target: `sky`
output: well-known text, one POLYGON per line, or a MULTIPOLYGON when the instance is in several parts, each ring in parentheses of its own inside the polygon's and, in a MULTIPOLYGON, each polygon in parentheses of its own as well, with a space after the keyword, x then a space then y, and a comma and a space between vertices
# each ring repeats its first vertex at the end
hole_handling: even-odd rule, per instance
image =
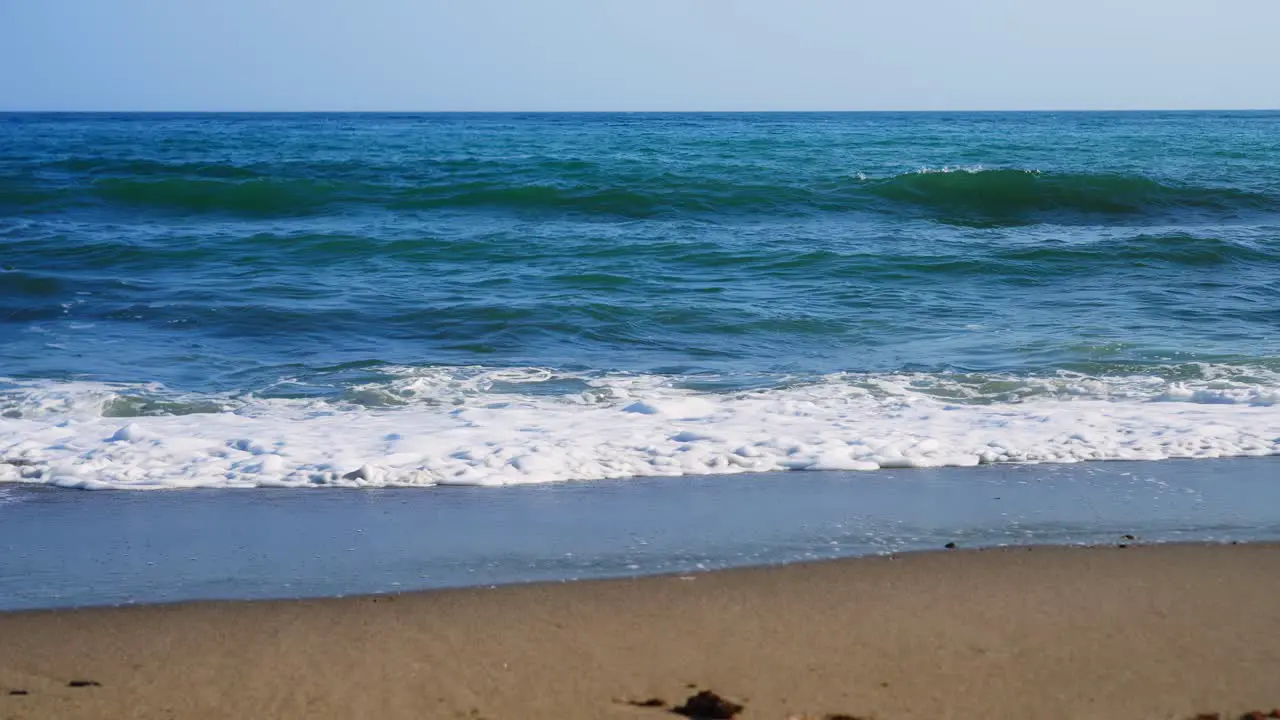
POLYGON ((1280 108, 1280 0, 0 0, 0 110, 301 111, 541 111, 1156 109, 1280 108))

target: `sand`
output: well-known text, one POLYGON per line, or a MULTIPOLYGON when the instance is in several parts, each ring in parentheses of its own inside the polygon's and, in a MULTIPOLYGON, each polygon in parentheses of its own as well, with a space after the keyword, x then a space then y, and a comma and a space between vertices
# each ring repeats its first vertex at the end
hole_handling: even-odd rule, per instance
POLYGON ((0 614, 0 718, 343 718, 636 719, 676 717, 665 708, 632 707, 626 700, 680 701, 698 689, 709 689, 745 704, 744 720, 843 715, 880 718, 1188 718, 1208 711, 1230 716, 1280 706, 1280 546, 1259 544, 951 551, 651 578, 517 586, 344 599, 213 603, 0 614))

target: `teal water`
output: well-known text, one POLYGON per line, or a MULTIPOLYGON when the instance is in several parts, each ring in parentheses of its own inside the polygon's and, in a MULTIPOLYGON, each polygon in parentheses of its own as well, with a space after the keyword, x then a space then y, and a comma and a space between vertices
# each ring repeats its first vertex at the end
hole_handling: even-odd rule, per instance
POLYGON ((103 486, 465 482, 492 483, 693 472, 1280 453, 1280 160, 1280 113, 369 115, 0 115, 0 378, 0 480, 103 486), (1025 436, 1036 416, 1061 431, 1025 436), (606 431, 615 416, 643 424, 606 431), (915 420, 902 408, 913 403, 930 411, 915 420))

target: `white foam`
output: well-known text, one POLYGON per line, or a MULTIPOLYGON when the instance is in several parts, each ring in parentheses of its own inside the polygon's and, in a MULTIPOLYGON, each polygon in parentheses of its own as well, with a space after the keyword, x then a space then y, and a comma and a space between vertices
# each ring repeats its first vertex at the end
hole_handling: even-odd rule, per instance
POLYGON ((391 369, 385 381, 353 389, 348 395, 361 401, 195 398, 192 407, 229 409, 180 415, 110 417, 103 414, 129 396, 164 397, 162 387, 8 382, 9 390, 0 394, 0 482, 28 482, 80 488, 128 488, 372 486, 455 484, 498 485, 609 478, 787 470, 843 470, 1122 459, 1204 458, 1280 454, 1280 377, 1267 370, 1203 366, 1192 381, 1171 382, 1158 376, 1098 378, 1061 374, 1040 378, 938 374, 836 375, 784 388, 712 394, 679 388, 674 378, 641 375, 567 376, 540 369, 495 370, 480 368, 391 369), (546 382, 575 382, 580 392, 548 394, 546 382))

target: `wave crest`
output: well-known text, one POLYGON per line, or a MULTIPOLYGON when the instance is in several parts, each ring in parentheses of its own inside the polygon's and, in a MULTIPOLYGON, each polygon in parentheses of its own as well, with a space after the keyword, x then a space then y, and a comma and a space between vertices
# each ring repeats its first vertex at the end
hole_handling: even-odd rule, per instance
POLYGON ((980 168, 909 173, 870 184, 870 193, 894 203, 931 209, 943 220, 968 224, 1017 224, 1033 221, 1069 221, 1072 217, 1156 215, 1173 212, 1215 213, 1275 209, 1274 199, 1238 189, 1165 183, 1145 176, 1113 173, 1045 173, 1033 170, 980 168))
POLYGON ((1272 195, 1238 188, 1180 183, 1136 174, 1051 172, 1017 169, 930 169, 877 179, 857 172, 837 177, 758 171, 730 176, 695 169, 683 175, 622 173, 611 175, 605 167, 588 172, 545 169, 504 171, 483 165, 470 170, 417 173, 346 167, 293 168, 286 177, 233 166, 168 166, 144 163, 137 174, 107 176, 85 169, 78 182, 56 188, 14 184, 0 185, 0 204, 31 212, 81 204, 107 205, 188 213, 218 213, 247 216, 313 216, 347 206, 396 211, 445 209, 539 215, 605 217, 632 219, 753 215, 798 216, 826 213, 865 213, 903 216, 963 225, 996 226, 1052 222, 1068 224, 1113 220, 1225 218, 1247 213, 1280 211, 1280 200, 1272 195))

